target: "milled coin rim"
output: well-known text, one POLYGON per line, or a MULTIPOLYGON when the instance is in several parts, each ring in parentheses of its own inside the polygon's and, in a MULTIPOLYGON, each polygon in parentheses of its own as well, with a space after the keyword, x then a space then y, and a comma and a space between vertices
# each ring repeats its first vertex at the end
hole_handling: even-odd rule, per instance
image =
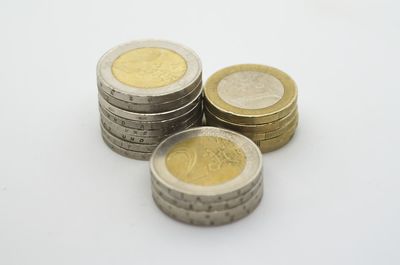
POLYGON ((181 115, 192 109, 193 106, 198 104, 198 101, 202 101, 202 96, 203 90, 201 86, 200 86, 198 91, 196 97, 186 104, 178 108, 167 111, 162 112, 144 113, 130 111, 122 109, 112 105, 108 102, 99 94, 98 95, 99 104, 105 109, 115 115, 125 119, 139 121, 159 121, 167 119, 171 119, 171 117, 175 117, 177 115, 181 115))
POLYGON ((111 49, 104 54, 100 59, 97 65, 97 69, 98 87, 106 93, 111 95, 116 98, 130 102, 143 103, 162 102, 167 100, 163 97, 190 88, 201 76, 202 68, 200 59, 194 51, 180 44, 164 40, 138 40, 122 44, 111 49), (187 67, 185 74, 180 79, 173 83, 166 86, 156 88, 146 89, 130 86, 119 81, 112 73, 112 66, 114 61, 123 54, 131 50, 141 48, 161 48, 168 49, 178 54, 183 57, 186 63, 187 67))
POLYGON ((249 185, 259 176, 262 169, 262 155, 259 149, 254 142, 239 133, 230 130, 214 127, 205 126, 194 128, 179 132, 165 139, 154 151, 150 161, 150 171, 156 179, 166 187, 186 195, 193 196, 219 196, 227 193, 231 193, 241 189, 249 185), (233 142, 243 151, 246 157, 246 163, 244 168, 238 176, 226 182, 217 185, 209 186, 203 186, 187 183, 180 180, 170 173, 165 163, 165 156, 173 145, 184 139, 188 139, 201 136, 212 136, 224 138, 233 142))
POLYGON ((251 214, 258 206, 262 200, 264 191, 263 186, 261 186, 254 194, 251 198, 242 204, 232 208, 226 210, 214 211, 210 212, 204 211, 193 211, 178 207, 170 203, 153 191, 152 192, 152 196, 155 203, 161 211, 175 220, 194 225, 207 226, 212 226, 228 224, 241 219, 251 214))
POLYGON ((240 64, 227 67, 220 70, 211 75, 206 82, 204 88, 204 93, 206 100, 210 103, 210 107, 214 108, 218 113, 231 119, 237 118, 246 123, 247 119, 254 120, 258 119, 265 122, 271 121, 282 115, 280 113, 296 104, 297 98, 297 87, 293 79, 286 73, 276 68, 264 65, 256 64, 240 64), (274 104, 268 107, 257 109, 247 109, 234 106, 224 101, 219 95, 217 89, 219 82, 227 76, 234 73, 241 72, 244 71, 255 71, 270 74, 279 80, 284 87, 284 93, 281 99, 274 104))

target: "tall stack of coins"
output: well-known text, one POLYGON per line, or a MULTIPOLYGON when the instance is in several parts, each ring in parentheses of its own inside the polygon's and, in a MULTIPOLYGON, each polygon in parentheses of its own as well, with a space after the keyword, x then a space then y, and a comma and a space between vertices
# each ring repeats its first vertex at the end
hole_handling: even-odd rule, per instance
POLYGON ((249 139, 233 131, 212 127, 200 127, 183 131, 171 136, 161 143, 154 152, 150 161, 150 169, 152 180, 152 193, 154 201, 161 210, 172 218, 186 223, 205 226, 220 225, 232 222, 248 215, 255 209, 261 200, 263 193, 262 158, 259 148, 249 139))
POLYGON ((275 68, 262 65, 248 64, 238 65, 225 68, 213 74, 207 81, 204 90, 205 96, 204 109, 207 125, 215 126, 230 129, 239 132, 248 137, 255 142, 262 152, 267 152, 272 151, 281 147, 290 141, 295 132, 298 123, 297 100, 297 90, 295 82, 285 73, 275 68))
POLYGON ((175 132, 196 126, 201 124, 202 114, 202 70, 200 60, 196 54, 188 48, 170 42, 149 40, 131 42, 117 47, 107 52, 100 60, 97 66, 97 76, 102 135, 106 144, 119 154, 135 159, 148 160, 152 152, 163 139, 175 132))

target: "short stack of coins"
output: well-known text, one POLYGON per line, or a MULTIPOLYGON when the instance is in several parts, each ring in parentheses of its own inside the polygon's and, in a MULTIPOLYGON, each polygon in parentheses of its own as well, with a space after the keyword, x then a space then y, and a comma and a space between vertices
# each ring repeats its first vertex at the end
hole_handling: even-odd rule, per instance
POLYGON ((275 150, 288 143, 294 134, 298 124, 297 97, 297 88, 295 82, 285 73, 275 68, 263 65, 249 64, 243 64, 225 68, 213 74, 207 81, 204 88, 204 109, 207 125, 230 129, 239 132, 254 141, 263 153, 275 150))
POLYGON ((238 133, 229 130, 213 127, 199 127, 186 130, 173 135, 162 142, 155 150, 150 160, 150 169, 152 181, 152 193, 154 201, 161 210, 173 219, 190 224, 204 226, 222 225, 236 221, 250 214, 258 205, 262 198, 263 192, 262 157, 259 148, 249 139, 238 133))
POLYGON ((101 120, 101 130, 104 141, 112 149, 122 155, 135 159, 148 160, 159 143, 168 136, 178 131, 200 125, 202 120, 202 69, 200 59, 192 50, 177 44, 165 41, 147 40, 127 43, 110 50, 101 58, 97 66, 97 79, 99 95, 99 105, 101 120))

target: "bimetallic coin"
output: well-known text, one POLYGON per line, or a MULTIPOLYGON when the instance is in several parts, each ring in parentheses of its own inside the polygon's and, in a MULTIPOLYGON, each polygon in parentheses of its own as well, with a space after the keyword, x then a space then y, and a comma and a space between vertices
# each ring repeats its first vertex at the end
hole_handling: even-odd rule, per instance
POLYGON ((262 65, 248 64, 238 65, 225 68, 213 74, 207 81, 204 88, 205 99, 208 109, 222 119, 231 121, 235 123, 250 124, 254 124, 269 123, 287 116, 296 106, 297 96, 297 90, 295 82, 285 73, 275 68, 262 65))
POLYGON ((145 113, 133 112, 121 109, 114 106, 109 103, 99 94, 98 99, 99 97, 99 103, 102 108, 115 115, 122 118, 127 120, 138 121, 161 121, 170 119, 185 114, 198 104, 202 99, 202 90, 200 89, 197 96, 190 102, 185 105, 169 111, 161 112, 149 113, 145 113))
POLYGON ((174 219, 185 223, 202 226, 213 226, 226 224, 231 223, 240 219, 248 215, 256 209, 262 198, 263 192, 262 185, 261 188, 255 193, 253 197, 242 204, 232 208, 226 210, 216 211, 192 211, 180 208, 170 203, 165 200, 155 192, 151 193, 156 204, 160 209, 162 211, 169 216, 174 219))
POLYGON ((155 40, 146 40, 142 41, 136 41, 121 45, 107 52, 100 60, 97 66, 97 76, 99 89, 115 98, 128 102, 140 104, 147 104, 168 102, 188 94, 198 84, 201 79, 201 66, 200 59, 192 50, 177 44, 165 41, 155 40))
POLYGON ((255 144, 259 147, 262 153, 270 152, 280 148, 288 143, 292 138, 295 133, 296 128, 298 124, 296 124, 286 132, 285 133, 274 138, 262 140, 254 140, 255 144))
POLYGON ((189 102, 198 97, 199 92, 202 87, 201 81, 193 90, 188 92, 188 94, 180 98, 173 101, 166 102, 155 104, 139 104, 131 102, 128 102, 115 98, 112 96, 103 92, 103 91, 99 89, 99 94, 110 104, 121 109, 134 112, 144 113, 148 113, 163 112, 178 108, 185 105, 189 102))
POLYGON ((244 203, 253 197, 256 192, 260 189, 263 184, 263 180, 261 176, 258 179, 257 184, 250 189, 250 190, 243 193, 234 198, 227 200, 223 200, 215 202, 191 201, 187 201, 181 198, 177 198, 171 194, 171 190, 169 190, 158 183, 152 177, 152 184, 153 192, 155 192, 166 201, 180 208, 193 211, 215 211, 226 210, 235 207, 244 203))
POLYGON ((115 152, 123 156, 134 159, 141 160, 149 160, 151 156, 152 153, 148 152, 138 152, 129 150, 119 147, 116 145, 112 143, 110 139, 108 139, 106 135, 102 133, 102 137, 107 146, 108 146, 115 152))
POLYGON ((192 115, 184 120, 178 122, 172 123, 168 123, 164 124, 164 130, 159 131, 163 134, 158 135, 146 136, 136 133, 141 129, 128 128, 117 124, 108 119, 106 116, 101 113, 101 121, 104 127, 110 132, 114 135, 118 137, 127 141, 135 142, 140 143, 158 143, 160 138, 164 138, 164 136, 169 134, 177 130, 187 128, 191 124, 202 118, 201 108, 198 112, 188 113, 192 115), (167 133, 163 132, 167 131, 167 133))
POLYGON ((257 178, 261 175, 262 163, 261 153, 255 144, 248 138, 235 132, 214 127, 201 127, 180 132, 169 137, 160 144, 153 153, 150 163, 150 170, 152 175, 156 182, 170 190, 172 196, 177 196, 188 201, 210 202, 214 202, 231 199, 241 194, 244 190, 249 189, 257 184, 257 178))
POLYGON ((201 102, 199 102, 195 105, 187 112, 183 114, 172 118, 159 121, 141 121, 129 120, 118 116, 108 111, 101 107, 100 108, 100 113, 105 116, 112 122, 117 126, 118 125, 135 130, 139 129, 140 130, 161 130, 166 129, 172 125, 176 125, 181 123, 188 119, 196 113, 200 113, 202 110, 202 106, 201 102))
MULTIPOLYGON (((104 128, 102 124, 101 125, 102 134, 112 143, 117 146, 128 150, 140 152, 153 152, 156 147, 157 147, 158 143, 152 144, 134 143, 123 140, 113 135, 104 128)), ((161 142, 163 138, 160 138, 161 142)))
POLYGON ((259 124, 255 125, 245 124, 239 124, 224 120, 218 117, 214 114, 205 106, 204 111, 206 117, 206 121, 208 125, 225 128, 237 131, 243 134, 261 134, 270 132, 284 128, 288 124, 292 122, 298 115, 297 108, 290 113, 286 116, 280 119, 270 123, 259 124))

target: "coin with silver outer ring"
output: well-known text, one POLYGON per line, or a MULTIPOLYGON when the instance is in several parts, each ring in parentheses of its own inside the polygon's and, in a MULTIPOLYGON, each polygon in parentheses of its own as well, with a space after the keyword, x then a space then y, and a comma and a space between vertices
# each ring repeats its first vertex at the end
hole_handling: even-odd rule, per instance
POLYGON ((155 103, 149 104, 137 104, 132 102, 128 102, 115 98, 112 96, 103 92, 103 91, 99 89, 99 94, 110 104, 121 109, 133 112, 146 113, 151 113, 169 111, 169 110, 178 108, 185 105, 192 100, 198 96, 199 92, 202 88, 201 81, 192 91, 188 91, 188 94, 178 99, 171 101, 161 103, 153 104, 155 103))
POLYGON ((138 121, 160 121, 173 118, 182 115, 186 113, 201 101, 202 97, 202 90, 199 90, 196 98, 189 102, 185 105, 178 108, 173 109, 169 111, 161 112, 149 113, 145 113, 133 112, 121 109, 114 106, 107 102, 100 94, 98 95, 99 103, 103 108, 119 117, 129 120, 138 121))
POLYGON ((238 133, 229 130, 213 127, 199 127, 179 132, 165 139, 154 151, 150 161, 150 171, 154 179, 163 186, 179 195, 188 201, 215 202, 234 198, 241 194, 242 190, 246 189, 257 184, 257 178, 260 176, 262 168, 262 157, 259 148, 248 138, 238 133), (171 170, 176 172, 172 173, 171 170))
POLYGON ((192 211, 180 208, 170 203, 163 199, 160 195, 155 192, 152 192, 153 199, 158 207, 166 214, 175 220, 194 225, 205 226, 214 226, 228 224, 241 219, 245 217, 255 210, 259 204, 262 198, 263 194, 263 190, 262 185, 261 187, 254 195, 254 196, 244 203, 235 207, 226 210, 206 212, 198 211, 192 211))
POLYGON ((153 192, 156 192, 160 196, 166 201, 180 208, 181 208, 193 211, 215 211, 226 210, 237 206, 247 201, 253 197, 255 192, 259 190, 263 184, 263 178, 260 176, 257 184, 248 191, 237 196, 237 197, 227 200, 217 201, 217 202, 187 201, 181 198, 177 198, 170 194, 171 191, 160 185, 152 178, 152 182, 153 192))
POLYGON ((120 45, 106 52, 100 60, 97 66, 97 71, 98 87, 106 93, 121 100, 141 104, 158 103, 167 102, 183 96, 195 86, 201 78, 201 63, 199 57, 190 49, 178 44, 167 41, 157 40, 145 40, 141 41, 135 41, 120 45), (137 79, 143 78, 147 83, 137 86, 129 84, 120 78, 116 78, 116 62, 118 67, 118 72, 129 74, 129 76, 137 76, 137 79), (184 68, 183 74, 174 72, 178 65, 173 66, 171 63, 179 63, 179 66, 184 68), (169 82, 160 82, 161 86, 157 86, 157 80, 172 80, 169 82), (134 60, 128 57, 136 52, 137 54, 134 60), (125 56, 127 61, 119 62, 125 56), (171 62, 170 58, 177 59, 171 62), (148 85, 151 88, 143 88, 148 85), (164 53, 165 57, 161 57, 164 53))

